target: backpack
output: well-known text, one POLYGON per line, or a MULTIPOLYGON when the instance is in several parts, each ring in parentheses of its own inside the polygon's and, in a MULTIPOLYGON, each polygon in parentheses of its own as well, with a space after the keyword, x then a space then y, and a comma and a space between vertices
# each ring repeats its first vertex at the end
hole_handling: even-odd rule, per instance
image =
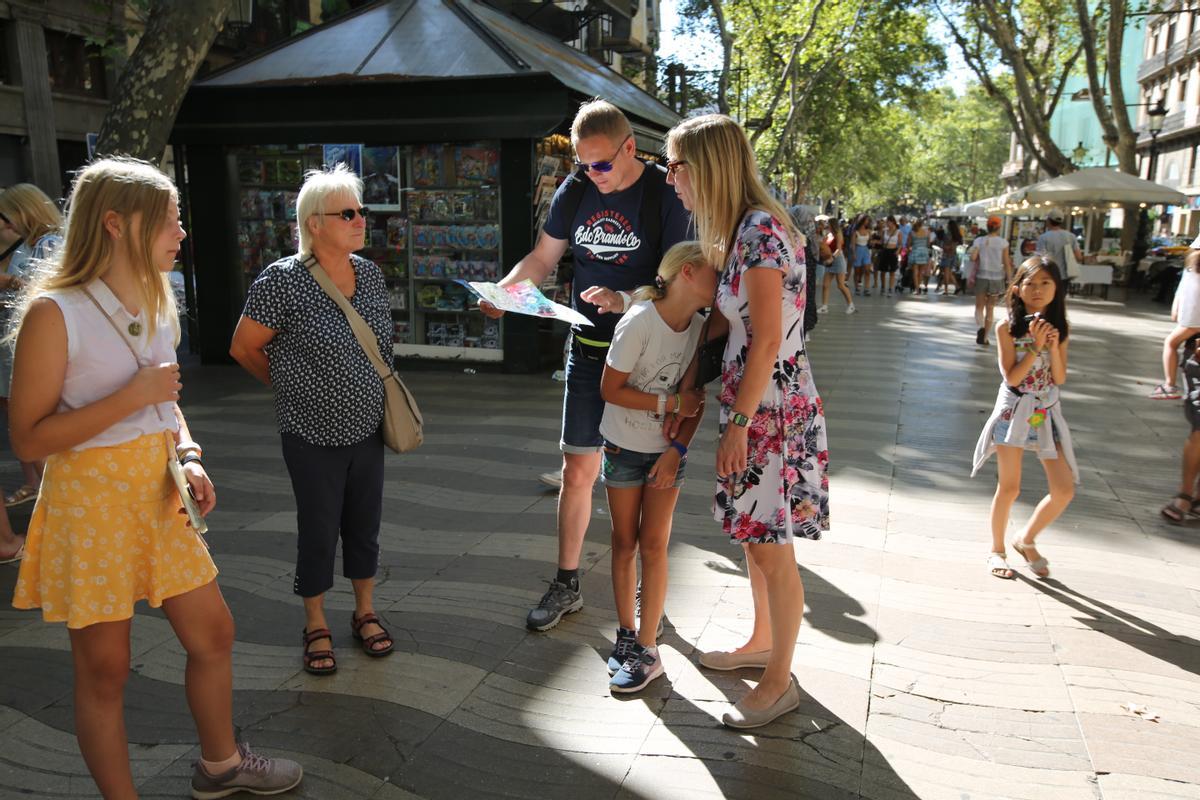
MULTIPOLYGON (((662 257, 662 220, 661 216, 664 193, 668 187, 665 180, 666 170, 660 165, 650 162, 643 162, 647 169, 652 169, 658 172, 658 176, 649 176, 647 185, 643 190, 639 212, 639 227, 642 241, 651 245, 654 252, 658 253, 658 259, 662 257), (663 180, 654 180, 659 176, 663 180)), ((564 180, 562 203, 569 230, 581 205, 586 188, 591 182, 583 170, 577 170, 564 180)))

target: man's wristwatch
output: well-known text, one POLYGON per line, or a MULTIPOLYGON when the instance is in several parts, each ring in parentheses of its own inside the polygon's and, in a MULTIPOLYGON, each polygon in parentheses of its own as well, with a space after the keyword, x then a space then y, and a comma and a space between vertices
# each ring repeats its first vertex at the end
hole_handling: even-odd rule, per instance
POLYGON ((734 412, 729 418, 731 423, 740 427, 747 427, 750 420, 746 415, 736 412, 734 412))

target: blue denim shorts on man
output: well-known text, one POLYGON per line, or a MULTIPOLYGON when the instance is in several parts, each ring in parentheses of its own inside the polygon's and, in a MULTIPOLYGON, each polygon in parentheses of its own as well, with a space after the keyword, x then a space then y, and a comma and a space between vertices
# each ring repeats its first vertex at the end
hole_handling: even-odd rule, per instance
POLYGON ((560 442, 560 450, 565 453, 576 454, 587 454, 599 452, 604 442, 599 430, 605 404, 599 389, 604 366, 603 358, 588 357, 581 349, 573 345, 568 356, 566 375, 566 389, 564 398, 560 442))
MULTIPOLYGON (((621 448, 609 442, 603 442, 603 461, 601 477, 605 485, 612 488, 638 488, 648 483, 650 473, 662 453, 641 453, 621 448)), ((686 455, 679 463, 675 478, 674 488, 682 487, 686 465, 686 455)))

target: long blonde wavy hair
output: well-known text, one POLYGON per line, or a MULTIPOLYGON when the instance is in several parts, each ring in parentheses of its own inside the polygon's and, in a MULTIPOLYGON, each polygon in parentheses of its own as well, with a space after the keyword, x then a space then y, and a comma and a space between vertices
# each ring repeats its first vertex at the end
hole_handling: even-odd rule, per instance
POLYGON ((85 286, 97 279, 109 268, 116 247, 102 222, 105 213, 112 210, 122 218, 122 227, 129 246, 131 264, 136 281, 139 304, 145 313, 149 335, 153 335, 159 325, 166 324, 179 336, 178 312, 167 276, 158 269, 151 256, 154 241, 166 219, 170 201, 178 201, 178 193, 172 181, 150 163, 132 158, 114 157, 96 161, 84 168, 75 178, 68 200, 64 243, 45 261, 38 264, 17 305, 10 336, 15 336, 31 302, 47 292, 85 286), (134 237, 133 220, 140 214, 140 225, 134 237))
POLYGON ((686 161, 694 199, 692 213, 698 236, 707 260, 721 270, 725 267, 735 226, 747 210, 762 210, 772 215, 785 230, 793 249, 802 241, 784 206, 771 196, 761 179, 752 148, 744 131, 732 118, 721 114, 709 114, 684 120, 668 132, 666 148, 674 159, 686 161))
POLYGON ((0 192, 0 214, 7 218, 22 237, 26 246, 33 247, 42 236, 62 230, 63 218, 53 200, 34 184, 18 183, 0 192))

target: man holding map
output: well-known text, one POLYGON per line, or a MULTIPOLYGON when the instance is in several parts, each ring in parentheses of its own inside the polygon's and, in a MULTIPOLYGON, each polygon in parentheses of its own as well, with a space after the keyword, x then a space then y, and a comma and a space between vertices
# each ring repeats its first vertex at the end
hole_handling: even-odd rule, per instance
MULTIPOLYGON (((618 315, 629 307, 631 289, 653 283, 663 252, 689 236, 692 220, 673 189, 666 184, 666 170, 637 159, 633 129, 620 109, 601 99, 582 104, 570 130, 578 169, 556 190, 546 222, 533 250, 498 284, 505 287, 528 279, 539 286, 571 246, 573 259, 572 306, 593 324, 572 327, 560 442, 563 458, 563 474, 558 506, 558 571, 547 592, 526 619, 529 629, 545 631, 556 626, 564 614, 578 611, 583 605, 578 573, 579 560, 592 509, 592 488, 600 472, 602 440, 599 429, 604 406, 599 384, 618 315)), ((483 301, 480 309, 495 318, 504 313, 483 301)))

